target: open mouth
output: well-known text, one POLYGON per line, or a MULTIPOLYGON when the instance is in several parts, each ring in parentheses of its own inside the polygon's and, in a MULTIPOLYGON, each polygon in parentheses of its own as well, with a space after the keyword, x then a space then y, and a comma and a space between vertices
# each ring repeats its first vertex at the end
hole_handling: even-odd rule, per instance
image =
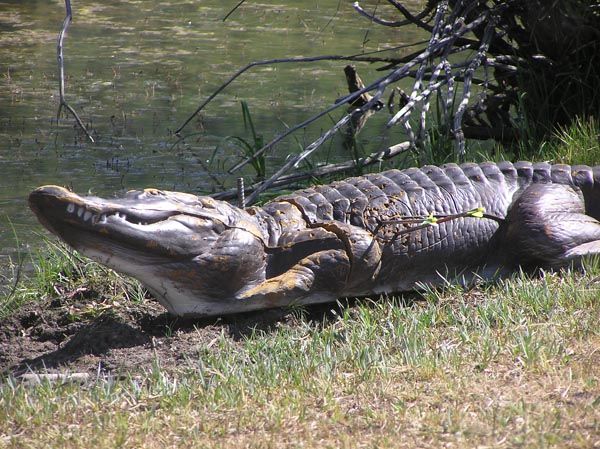
POLYGON ((74 202, 68 202, 66 208, 65 220, 76 220, 82 224, 103 225, 114 223, 128 224, 140 226, 146 226, 165 221, 180 213, 177 211, 164 211, 137 209, 117 210, 113 207, 104 208, 100 208, 93 204, 80 205, 74 202))
POLYGON ((121 200, 113 201, 92 197, 83 198, 61 187, 55 186, 44 186, 35 190, 30 194, 29 201, 31 208, 39 218, 61 218, 89 224, 103 224, 108 222, 109 218, 117 218, 133 224, 146 225, 166 220, 174 215, 180 214, 181 212, 164 206, 155 208, 151 202, 140 203, 133 200, 121 200))

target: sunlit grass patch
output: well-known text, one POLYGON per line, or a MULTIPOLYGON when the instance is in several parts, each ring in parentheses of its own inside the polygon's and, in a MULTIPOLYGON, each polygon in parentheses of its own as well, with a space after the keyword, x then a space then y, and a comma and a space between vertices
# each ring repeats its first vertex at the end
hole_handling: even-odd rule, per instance
POLYGON ((575 165, 580 164, 595 166, 600 163, 600 126, 598 117, 592 117, 584 118, 578 117, 567 127, 561 128, 555 131, 553 138, 540 145, 538 153, 535 157, 538 160, 549 160, 555 163, 562 163, 575 165))
POLYGON ((7 317, 25 303, 47 297, 60 297, 69 300, 84 299, 88 300, 79 311, 77 307, 73 308, 74 320, 80 312, 84 315, 88 313, 93 315, 109 308, 109 304, 120 298, 137 302, 143 300, 147 295, 146 290, 135 280, 117 273, 95 262, 68 248, 66 244, 47 239, 45 246, 30 254, 31 264, 33 268, 32 272, 25 274, 16 271, 23 269, 21 264, 13 269, 12 278, 5 281, 14 287, 0 298, 0 320, 7 317))

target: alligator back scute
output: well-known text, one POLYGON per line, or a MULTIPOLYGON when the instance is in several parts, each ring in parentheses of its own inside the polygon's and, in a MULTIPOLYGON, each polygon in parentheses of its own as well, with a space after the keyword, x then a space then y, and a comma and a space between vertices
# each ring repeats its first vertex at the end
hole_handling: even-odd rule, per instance
MULTIPOLYGON (((430 179, 436 187, 450 195, 453 195, 456 191, 456 183, 451 177, 456 174, 453 166, 445 166, 441 168, 436 166, 423 166, 423 171, 430 179)), ((465 176, 465 182, 469 182, 468 181, 465 176)), ((461 170, 460 173, 464 175, 461 170)))
POLYGON ((325 205, 330 205, 332 210, 326 209, 326 207, 317 208, 318 212, 323 214, 321 219, 330 220, 328 219, 345 222, 346 213, 349 207, 350 200, 335 189, 327 185, 313 187, 316 196, 313 197, 313 201, 317 198, 325 205), (321 195, 318 198, 317 195, 321 195))
POLYGON ((513 164, 517 172, 517 178, 519 187, 527 186, 532 183, 533 177, 534 172, 533 163, 526 161, 519 161, 513 164))
POLYGON ((585 165, 581 165, 569 166, 565 166, 565 170, 569 170, 572 181, 578 187, 583 190, 589 190, 593 189, 594 185, 594 172, 589 166, 585 165))
MULTIPOLYGON (((476 207, 482 207, 489 213, 503 218, 517 197, 532 183, 553 183, 579 187, 584 194, 586 210, 592 217, 600 218, 600 168, 558 164, 522 162, 480 163, 450 164, 402 170, 393 169, 380 173, 370 174, 303 190, 278 198, 275 202, 289 202, 298 208, 309 225, 317 225, 324 222, 337 221, 372 232, 378 228, 383 235, 397 233, 402 226, 390 230, 391 226, 381 228, 382 223, 393 223, 403 217, 416 217, 431 214, 454 214, 464 212, 476 207)), ((498 227, 497 221, 466 218, 451 221, 434 228, 412 233, 408 237, 398 240, 396 251, 412 254, 426 252, 433 245, 459 251, 454 245, 462 246, 466 252, 488 240, 498 227)))
POLYGON ((585 204, 585 209, 587 214, 600 221, 600 166, 592 167, 581 165, 571 167, 571 174, 574 184, 583 192, 585 204))
POLYGON ((307 199, 316 205, 316 219, 320 221, 329 221, 334 219, 334 208, 332 202, 328 200, 325 196, 317 190, 313 188, 312 192, 308 192, 307 199))
POLYGON ((571 166, 564 164, 556 164, 551 166, 551 182, 553 183, 569 185, 573 185, 574 183, 573 175, 572 171, 571 166))

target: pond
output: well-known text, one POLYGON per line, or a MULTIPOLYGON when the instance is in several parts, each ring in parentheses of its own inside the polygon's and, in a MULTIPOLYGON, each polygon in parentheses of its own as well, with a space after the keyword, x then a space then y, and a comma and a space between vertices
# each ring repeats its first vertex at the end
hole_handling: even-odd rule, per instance
MULTIPOLYGON (((73 118, 63 113, 57 121, 58 89, 56 38, 64 17, 64 2, 57 0, 0 0, 0 267, 7 266, 11 258, 37 247, 46 235, 27 207, 27 195, 34 187, 45 184, 69 185, 75 192, 109 196, 131 189, 147 187, 203 193, 234 186, 238 175, 251 181, 255 173, 248 165, 240 173, 228 174, 227 169, 240 160, 240 152, 226 137, 231 136, 250 137, 242 121, 241 100, 248 103, 257 132, 267 141, 317 112, 348 92, 343 71, 346 61, 330 61, 257 67, 242 75, 184 129, 185 141, 180 141, 173 133, 200 103, 237 70, 252 61, 293 56, 348 55, 384 50, 423 39, 415 30, 380 27, 357 15, 349 2, 340 0, 288 1, 247 1, 224 21, 222 20, 238 1, 129 0, 73 0, 73 21, 65 41, 66 97, 94 136, 93 144, 74 126, 73 118)), ((318 137, 344 111, 339 111, 283 141, 268 155, 267 164, 270 173, 288 156, 318 137)), ((360 134, 361 151, 370 152, 395 141, 394 130, 384 134, 384 116, 378 125, 360 134)), ((339 140, 321 148, 314 159, 333 162, 352 159, 339 140)), ((375 65, 357 64, 360 76, 367 82, 381 76, 375 65)), ((409 53, 415 48, 402 48, 385 54, 395 56, 409 53)))

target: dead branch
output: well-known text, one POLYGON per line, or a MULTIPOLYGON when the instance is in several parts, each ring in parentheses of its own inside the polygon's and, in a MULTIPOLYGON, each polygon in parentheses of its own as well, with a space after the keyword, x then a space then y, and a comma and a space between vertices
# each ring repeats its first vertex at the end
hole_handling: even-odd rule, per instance
MULTIPOLYGON (((361 15, 376 23, 387 26, 415 25, 432 33, 425 47, 402 57, 378 58, 355 55, 351 57, 330 56, 276 59, 252 63, 240 70, 208 98, 177 132, 181 131, 193 117, 236 78, 251 67, 285 62, 310 62, 324 60, 340 60, 384 63, 377 70, 386 71, 385 75, 365 85, 357 78, 348 80, 350 93, 318 113, 281 133, 248 158, 242 160, 228 170, 232 173, 270 149, 291 134, 309 125, 343 105, 350 105, 350 109, 329 129, 297 155, 293 156, 268 179, 250 187, 249 203, 254 202, 260 192, 323 173, 323 166, 304 174, 288 173, 347 124, 376 110, 385 103, 383 95, 388 92, 389 126, 401 125, 409 141, 403 143, 407 149, 422 145, 428 138, 427 128, 432 100, 437 99, 439 123, 433 124, 449 139, 454 139, 456 156, 463 158, 465 154, 465 138, 494 139, 501 142, 511 142, 520 137, 514 111, 520 107, 517 89, 524 72, 542 66, 553 71, 552 76, 557 76, 555 59, 562 57, 561 49, 585 49, 580 44, 557 41, 552 33, 555 17, 560 17, 561 1, 546 7, 540 0, 530 2, 505 0, 491 1, 464 1, 428 0, 423 10, 414 14, 398 0, 386 0, 401 16, 399 20, 387 20, 367 11, 356 1, 353 8, 361 15), (397 112, 393 106, 393 97, 399 81, 408 77, 413 78, 412 89, 402 99, 397 112), (522 32, 530 20, 534 20, 535 35, 522 32), (474 84, 481 88, 475 96, 474 84), (416 113, 420 118, 416 121, 411 119, 416 113), (554 49, 545 42, 555 42, 554 49), (543 45, 546 53, 539 49, 543 45)), ((592 34, 581 31, 576 36, 595 49, 592 34)), ((355 162, 345 162, 342 168, 332 165, 326 166, 327 173, 356 166, 355 162)), ((584 15, 583 22, 592 24, 599 20, 584 15)), ((588 59, 595 60, 595 53, 589 52, 588 59)), ((581 90, 588 86, 580 83, 581 90)))
MULTIPOLYGON (((308 172, 298 173, 293 173, 281 176, 271 184, 270 188, 279 188, 297 183, 307 179, 316 178, 360 169, 395 157, 407 151, 411 148, 410 142, 404 142, 389 147, 384 150, 376 152, 357 160, 351 160, 340 163, 323 165, 316 168, 308 172)), ((214 198, 224 200, 230 200, 239 197, 238 188, 223 191, 210 195, 214 198)), ((253 192, 263 183, 256 183, 245 189, 246 194, 253 192)))
POLYGON ((67 102, 65 98, 65 84, 63 46, 64 38, 72 19, 72 12, 70 0, 65 0, 66 14, 57 42, 57 58, 59 69, 59 106, 57 114, 57 119, 59 119, 63 107, 69 111, 82 131, 83 131, 91 142, 95 141, 84 125, 82 121, 76 112, 67 102))
MULTIPOLYGON (((377 111, 384 107, 383 101, 378 101, 371 104, 373 105, 363 115, 353 114, 351 120, 350 125, 347 129, 345 138, 350 143, 364 126, 369 118, 377 111)), ((347 65, 344 69, 346 79, 349 93, 353 93, 365 88, 364 83, 357 73, 356 68, 352 65, 347 65)), ((361 108, 372 100, 372 97, 367 91, 349 103, 350 107, 349 112, 354 108, 361 108)))
MULTIPOLYGON (((217 89, 205 100, 197 108, 174 133, 179 134, 189 123, 194 117, 198 114, 217 96, 236 79, 241 75, 252 68, 260 66, 287 63, 301 63, 323 61, 348 61, 373 62, 392 62, 397 60, 392 58, 384 58, 370 57, 362 55, 341 56, 339 55, 324 55, 326 56, 306 57, 284 58, 279 58, 256 61, 250 63, 239 70, 217 89)), ((232 169, 234 172, 236 169, 232 169)))
POLYGON ((224 22, 240 7, 241 7, 245 0, 241 0, 223 17, 222 21, 224 22))
MULTIPOLYGON (((287 130, 272 140, 256 152, 250 157, 243 160, 231 168, 228 172, 233 173, 265 152, 294 132, 307 126, 345 104, 350 103, 366 92, 376 91, 372 101, 379 101, 385 90, 389 85, 397 82, 410 74, 413 67, 420 64, 445 48, 448 44, 453 42, 459 37, 470 31, 485 21, 487 15, 485 14, 473 20, 470 24, 461 27, 442 39, 413 59, 385 76, 365 87, 337 100, 336 103, 299 124, 287 130)), ((406 119, 403 119, 401 123, 406 127, 412 142, 415 136, 410 136, 411 131, 407 121, 408 113, 414 108, 410 107, 403 111, 401 115, 406 115, 406 119)), ((418 99, 424 98, 434 91, 424 91, 418 99)), ((329 138, 336 133, 325 133, 329 138)), ((437 88, 444 83, 440 82, 433 87, 437 88)), ((326 140, 317 140, 321 145, 326 140)), ((350 116, 346 116, 341 120, 348 120, 350 116)), ((395 121, 400 121, 401 116, 395 121)), ((390 126, 396 123, 394 121, 390 126)))
POLYGON ((462 121, 463 115, 469 103, 471 83, 472 77, 475 71, 482 63, 485 60, 490 41, 494 31, 495 21, 492 16, 487 25, 482 40, 481 45, 476 55, 471 61, 464 75, 462 98, 454 117, 454 121, 453 132, 457 142, 457 154, 462 158, 465 154, 465 137, 462 128, 462 121))
POLYGON ((398 2, 393 0, 388 0, 388 3, 392 4, 398 11, 400 11, 405 18, 405 20, 395 21, 390 21, 376 17, 374 14, 370 14, 362 8, 358 2, 353 2, 353 7, 357 12, 375 23, 386 26, 395 27, 401 27, 410 24, 414 24, 427 31, 431 32, 434 29, 429 25, 421 20, 426 16, 434 9, 433 2, 428 2, 428 4, 424 10, 416 16, 411 13, 408 9, 398 2))
MULTIPOLYGON (((292 168, 296 168, 300 162, 308 157, 321 146, 324 142, 337 133, 338 130, 350 122, 353 114, 347 114, 341 119, 331 128, 320 137, 308 146, 306 148, 303 152, 290 158, 279 170, 268 179, 262 182, 247 199, 248 204, 255 202, 259 194, 267 189, 280 177, 292 168)), ((367 103, 363 108, 359 108, 356 113, 362 115, 370 103, 367 103)))

